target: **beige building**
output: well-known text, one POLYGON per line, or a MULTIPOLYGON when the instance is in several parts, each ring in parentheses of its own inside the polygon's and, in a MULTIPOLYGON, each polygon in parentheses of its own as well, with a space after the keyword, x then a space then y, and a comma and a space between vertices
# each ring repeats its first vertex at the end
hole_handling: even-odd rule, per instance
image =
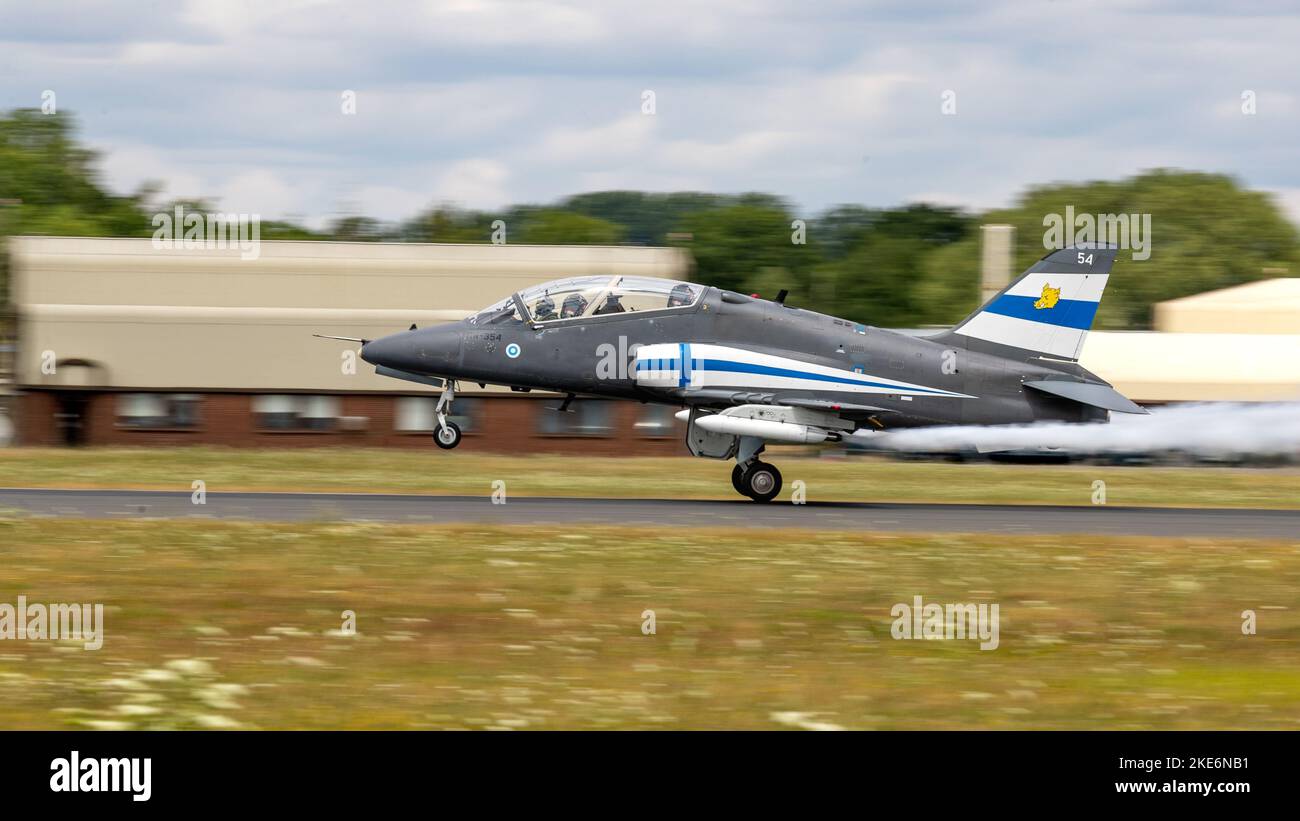
POLYGON ((15 269, 11 298, 19 310, 20 353, 15 365, 17 384, 31 388, 92 387, 120 389, 391 391, 395 383, 365 367, 350 375, 339 366, 343 343, 318 340, 312 334, 374 338, 407 328, 458 320, 526 287, 554 278, 590 274, 621 274, 681 278, 689 271, 690 258, 680 249, 642 247, 394 244, 313 242, 262 242, 257 259, 242 259, 240 250, 162 250, 146 239, 16 237, 11 243, 15 269), (42 369, 45 350, 63 367, 42 369))
MULTIPOLYGON (((243 444, 319 443, 341 433, 352 444, 392 444, 432 427, 432 388, 381 377, 355 357, 355 344, 315 338, 313 334, 374 338, 410 327, 459 320, 526 287, 555 278, 592 274, 622 274, 684 279, 690 272, 690 257, 680 249, 643 247, 401 244, 265 241, 252 259, 246 249, 159 249, 148 239, 15 237, 11 242, 12 299, 17 313, 18 335, 14 382, 22 394, 18 403, 18 440, 29 444, 74 441, 119 444, 198 441, 243 444), (284 433, 316 434, 286 440, 284 433)), ((504 449, 538 436, 528 447, 563 446, 568 434, 605 438, 637 430, 672 433, 668 423, 643 424, 607 403, 589 403, 576 414, 538 416, 541 398, 467 385, 458 409, 479 417, 459 419, 468 430, 485 431, 495 418, 510 434, 492 438, 504 449)))
POLYGON ((1113 384, 1117 390, 1142 404, 1201 401, 1300 401, 1300 334, 1181 333, 1153 332, 1090 332, 1079 363, 1113 384))
POLYGON ((1170 333, 1291 334, 1300 334, 1300 278, 1277 278, 1258 281, 1163 302, 1155 306, 1154 323, 1157 330, 1170 333))
POLYGON ((1118 390, 1140 402, 1229 401, 1300 401, 1300 278, 1281 278, 1259 281, 1159 303, 1154 307, 1155 330, 1150 332, 1090 332, 1080 362, 1113 384, 1118 390))

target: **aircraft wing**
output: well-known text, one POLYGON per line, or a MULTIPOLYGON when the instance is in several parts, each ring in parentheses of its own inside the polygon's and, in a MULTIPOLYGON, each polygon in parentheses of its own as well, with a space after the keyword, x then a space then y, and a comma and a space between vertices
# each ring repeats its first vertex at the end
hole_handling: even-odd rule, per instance
POLYGON ((898 411, 883 407, 788 395, 777 392, 752 392, 705 388, 701 389, 679 389, 670 392, 689 405, 721 406, 760 405, 788 406, 835 413, 848 418, 861 417, 884 413, 897 413, 898 411))

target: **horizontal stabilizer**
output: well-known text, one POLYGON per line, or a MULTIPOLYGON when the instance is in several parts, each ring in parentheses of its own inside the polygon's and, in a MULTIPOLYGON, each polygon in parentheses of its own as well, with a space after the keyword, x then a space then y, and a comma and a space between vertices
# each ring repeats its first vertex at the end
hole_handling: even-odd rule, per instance
POLYGON ((1103 384, 1079 382, 1055 379, 1030 381, 1022 383, 1027 387, 1084 404, 1112 411, 1135 414, 1145 414, 1149 412, 1122 395, 1111 387, 1103 384))

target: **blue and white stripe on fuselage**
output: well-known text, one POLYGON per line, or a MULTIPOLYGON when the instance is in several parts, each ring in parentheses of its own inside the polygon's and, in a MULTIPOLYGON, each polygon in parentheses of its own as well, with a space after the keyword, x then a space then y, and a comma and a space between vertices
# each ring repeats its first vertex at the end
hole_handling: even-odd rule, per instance
POLYGON ((1069 359, 1077 359, 1088 331, 1091 327, 1108 279, 1108 274, 1034 272, 1025 275, 1004 293, 993 299, 954 331, 958 334, 1069 359))
POLYGON ((815 390, 831 392, 960 398, 975 398, 965 394, 807 362, 795 359, 726 346, 691 343, 641 345, 636 352, 636 381, 641 386, 659 388, 733 388, 737 390, 815 390))

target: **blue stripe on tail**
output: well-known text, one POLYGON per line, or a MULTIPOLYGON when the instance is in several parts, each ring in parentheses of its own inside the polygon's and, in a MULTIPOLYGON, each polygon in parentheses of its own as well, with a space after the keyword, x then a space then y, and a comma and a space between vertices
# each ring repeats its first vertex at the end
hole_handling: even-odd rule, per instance
POLYGON ((1052 308, 1035 308, 1035 303, 1040 300, 1031 296, 1016 296, 1003 294, 986 305, 983 310, 988 312, 1057 326, 1066 327, 1087 331, 1091 328, 1099 303, 1087 301, 1060 299, 1052 308))

